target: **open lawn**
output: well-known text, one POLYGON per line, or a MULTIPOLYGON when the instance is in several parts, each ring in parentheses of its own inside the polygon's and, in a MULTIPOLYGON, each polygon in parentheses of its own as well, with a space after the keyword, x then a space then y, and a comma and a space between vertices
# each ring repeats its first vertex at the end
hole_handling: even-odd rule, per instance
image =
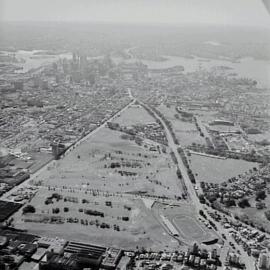
MULTIPOLYGON (((140 146, 134 141, 122 136, 123 133, 104 127, 94 134, 88 139, 64 155, 62 159, 55 161, 46 169, 39 174, 31 183, 38 186, 39 190, 29 203, 36 208, 35 213, 22 214, 22 210, 14 215, 14 225, 19 228, 28 230, 33 233, 51 237, 57 236, 68 240, 89 241, 93 243, 124 248, 144 247, 154 249, 174 249, 180 244, 166 232, 154 215, 150 204, 144 202, 142 198, 153 200, 166 197, 173 200, 182 194, 182 187, 176 175, 176 167, 171 158, 169 149, 145 138, 140 146), (55 193, 59 194, 58 200, 51 196, 55 193)), ((152 120, 142 115, 145 121, 152 120)))
POLYGON ((77 191, 71 192, 60 190, 49 191, 44 188, 33 198, 30 204, 35 206, 36 212, 32 214, 22 214, 21 210, 13 216, 15 226, 20 228, 29 230, 29 232, 44 236, 59 237, 69 240, 86 241, 107 246, 115 246, 125 248, 134 248, 134 246, 153 248, 163 248, 166 241, 169 246, 176 244, 170 243, 170 237, 164 233, 163 229, 154 218, 150 210, 145 207, 142 201, 129 195, 125 196, 120 195, 112 196, 101 194, 92 195, 77 191), (44 203, 54 192, 62 196, 59 200, 53 198, 50 204, 44 203), (97 211, 102 215, 96 215, 86 212, 86 210, 93 210, 97 211), (58 208, 60 212, 53 213, 58 208), (123 221, 123 217, 129 219, 123 221))
POLYGON ((188 158, 191 164, 191 168, 194 174, 196 179, 201 182, 201 181, 213 183, 221 183, 227 180, 232 177, 237 176, 259 165, 256 163, 233 159, 221 159, 209 157, 202 156, 200 155, 192 154, 188 158))
POLYGON ((194 123, 186 121, 181 120, 181 116, 177 112, 174 106, 172 106, 169 108, 164 105, 162 105, 157 108, 157 109, 172 123, 173 129, 180 144, 184 147, 193 144, 191 143, 201 144, 205 145, 205 138, 201 137, 194 123), (178 119, 174 116, 177 114, 179 115, 179 119, 178 119))
POLYGON ((121 139, 122 133, 105 128, 97 133, 87 141, 66 155, 63 159, 56 162, 54 166, 44 173, 37 181, 41 180, 43 186, 74 188, 88 189, 107 190, 114 192, 142 192, 150 195, 174 197, 181 195, 182 191, 181 186, 175 172, 175 167, 168 153, 163 153, 154 142, 145 143, 145 146, 139 146, 133 141, 121 139))
POLYGON ((129 126, 141 124, 147 124, 155 122, 155 119, 151 116, 148 113, 144 108, 139 105, 131 105, 126 111, 116 118, 115 119, 113 122, 117 123, 121 126, 129 126))
POLYGON ((261 226, 267 231, 270 232, 270 221, 268 220, 267 219, 264 213, 266 211, 270 209, 270 194, 267 194, 267 197, 262 201, 263 203, 264 201, 266 208, 262 209, 257 209, 256 207, 256 203, 255 198, 253 198, 249 200, 251 207, 245 208, 244 209, 242 208, 236 207, 231 209, 232 212, 238 216, 247 215, 250 221, 252 221, 254 225, 261 226))

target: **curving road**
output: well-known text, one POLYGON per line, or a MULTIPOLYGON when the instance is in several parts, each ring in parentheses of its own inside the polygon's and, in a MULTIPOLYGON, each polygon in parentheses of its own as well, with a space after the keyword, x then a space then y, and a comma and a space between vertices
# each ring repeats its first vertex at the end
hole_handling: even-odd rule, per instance
MULTIPOLYGON (((140 101, 137 102, 141 104, 150 110, 161 123, 166 133, 167 138, 168 142, 168 145, 174 153, 176 157, 178 164, 179 168, 181 171, 183 179, 187 188, 191 201, 194 206, 197 213, 201 210, 206 211, 204 210, 213 211, 211 208, 201 204, 195 190, 193 185, 187 173, 187 170, 178 151, 178 147, 180 147, 180 145, 175 144, 172 133, 171 132, 167 125, 164 121, 151 107, 144 103, 140 101)), ((233 242, 238 248, 241 252, 241 257, 242 261, 246 264, 246 270, 255 270, 255 262, 253 257, 248 256, 246 252, 243 250, 242 246, 238 245, 229 233, 228 230, 224 229, 222 225, 218 222, 215 222, 211 217, 207 215, 208 220, 210 220, 217 225, 218 232, 219 236, 222 233, 226 235, 227 240, 224 241, 224 245, 221 250, 220 256, 223 266, 224 266, 227 254, 231 249, 229 242, 233 242)))
POLYGON ((151 111, 155 116, 161 123, 164 129, 168 141, 168 145, 174 153, 177 160, 178 164, 180 170, 185 184, 187 188, 187 191, 190 197, 191 201, 194 205, 197 212, 203 208, 197 196, 196 192, 192 183, 188 175, 187 170, 177 149, 181 146, 176 144, 175 143, 172 134, 167 125, 164 121, 151 107, 144 103, 140 101, 137 102, 141 104, 151 111))

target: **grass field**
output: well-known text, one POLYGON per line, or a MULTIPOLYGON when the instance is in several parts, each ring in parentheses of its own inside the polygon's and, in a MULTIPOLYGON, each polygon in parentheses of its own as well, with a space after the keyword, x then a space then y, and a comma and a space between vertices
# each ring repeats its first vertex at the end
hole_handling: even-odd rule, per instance
POLYGON ((125 248, 143 247, 154 248, 163 248, 166 241, 170 247, 175 247, 175 243, 170 243, 170 237, 164 233, 163 228, 160 226, 152 215, 150 210, 146 208, 140 199, 134 199, 130 196, 122 196, 95 195, 95 196, 78 191, 70 192, 58 190, 50 191, 42 189, 38 194, 30 203, 35 206, 36 210, 35 214, 27 214, 23 215, 21 210, 14 215, 14 225, 22 229, 26 229, 30 232, 44 236, 59 237, 69 240, 86 241, 107 246, 115 246, 125 248), (52 204, 45 205, 46 198, 56 192, 60 195, 62 195, 62 199, 58 201, 54 199, 52 204), (85 214, 83 210, 81 213, 80 209, 90 209, 102 212, 104 217, 85 214), (55 214, 52 212, 54 208, 59 208, 59 213, 55 214), (52 222, 52 218, 62 220, 58 223, 52 222), (102 228, 102 224, 107 224, 111 228, 102 228), (105 206, 108 201, 112 202, 112 206, 105 206), (122 220, 122 217, 128 217, 129 221, 122 220), (64 212, 64 207, 69 208, 68 212, 64 212), (119 226, 119 231, 115 229, 115 226, 119 226), (83 199, 88 201, 83 203, 83 199), (77 203, 74 199, 78 199, 77 203), (69 221, 72 217, 72 222, 69 221), (74 200, 73 202, 68 200, 74 200))
MULTIPOLYGON (((149 198, 166 197, 172 199, 182 194, 182 187, 176 175, 176 168, 172 160, 168 148, 165 153, 156 142, 145 139, 142 145, 138 145, 133 141, 123 138, 123 133, 106 128, 102 128, 87 140, 68 153, 61 159, 55 162, 35 179, 32 183, 38 185, 40 190, 30 202, 36 209, 36 213, 23 215, 21 210, 14 215, 14 225, 19 228, 26 229, 30 232, 47 236, 56 236, 70 240, 86 241, 109 246, 113 245, 123 248, 133 248, 137 246, 155 249, 163 249, 166 242, 165 247, 174 249, 180 244, 169 236, 153 214, 151 207, 147 207, 143 201, 141 196, 149 198), (49 199, 54 192, 62 196, 58 201, 49 199), (97 216, 92 213, 85 213, 85 209, 102 213, 104 216, 97 216), (113 206, 105 205, 109 200, 113 206), (53 212, 53 208, 58 209, 57 213, 53 212), (124 216, 128 221, 123 220, 124 216)), ((131 115, 122 117, 131 118, 131 115)), ((148 122, 147 117, 143 119, 148 122)))
POLYGON ((113 121, 121 125, 128 126, 142 124, 146 124, 155 122, 155 119, 147 113, 147 111, 139 105, 135 105, 131 106, 122 114, 113 121))
POLYGON ((268 220, 267 219, 264 213, 266 211, 270 209, 270 193, 269 195, 268 193, 266 198, 263 202, 265 203, 266 207, 267 208, 258 210, 256 207, 256 203, 255 198, 253 198, 249 200, 251 207, 245 208, 243 209, 238 207, 236 208, 231 209, 232 212, 239 216, 243 215, 247 215, 249 219, 250 220, 256 225, 260 227, 261 226, 263 226, 269 233, 270 231, 270 221, 268 220))
POLYGON ((199 240, 205 237, 207 233, 198 223, 193 217, 182 215, 180 215, 173 218, 173 222, 182 235, 186 237, 186 238, 190 238, 194 240, 199 240))
POLYGON ((115 192, 134 192, 138 191, 147 193, 151 195, 173 197, 182 193, 182 190, 176 175, 174 165, 169 154, 156 151, 150 151, 149 147, 158 145, 151 143, 145 146, 138 146, 134 141, 121 139, 121 133, 105 128, 96 133, 88 142, 81 145, 69 154, 63 159, 55 163, 54 167, 44 173, 40 179, 45 186, 89 189, 108 190, 115 192), (120 167, 113 167, 115 163, 120 164, 120 167))
POLYGON ((188 158, 191 163, 191 167, 196 179, 199 181, 209 182, 216 183, 221 183, 227 180, 232 177, 237 176, 259 165, 256 163, 233 159, 220 159, 202 156, 194 154, 190 154, 192 155, 188 158))
POLYGON ((187 146, 192 144, 193 143, 201 144, 205 144, 205 138, 201 137, 194 123, 183 121, 180 119, 176 119, 174 115, 178 113, 177 112, 174 106, 172 106, 168 108, 164 105, 162 105, 157 108, 160 112, 162 112, 165 117, 172 123, 173 129, 179 142, 182 146, 187 146))
MULTIPOLYGON (((203 223, 199 221, 198 217, 194 209, 190 204, 185 203, 164 206, 163 204, 157 203, 154 206, 153 210, 156 216, 159 217, 162 215, 169 219, 179 233, 179 240, 186 244, 191 245, 195 242, 199 242, 199 243, 213 239, 218 238, 218 237, 214 230, 206 227, 203 223)), ((162 223, 162 219, 160 219, 160 223, 162 223)))

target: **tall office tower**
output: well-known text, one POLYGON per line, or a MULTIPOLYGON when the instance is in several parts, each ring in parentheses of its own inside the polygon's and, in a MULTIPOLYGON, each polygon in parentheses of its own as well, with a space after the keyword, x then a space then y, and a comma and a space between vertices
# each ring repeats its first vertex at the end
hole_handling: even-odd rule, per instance
POLYGON ((261 253, 259 257, 259 264, 258 264, 260 269, 269 269, 267 268, 268 266, 268 257, 266 253, 261 253))
POLYGON ((61 154, 63 154, 65 151, 66 150, 65 145, 62 144, 58 142, 55 142, 51 144, 52 149, 52 153, 56 161, 57 160, 60 158, 61 154))
POLYGON ((23 90, 24 85, 23 81, 14 81, 13 84, 14 89, 17 90, 23 90))
POLYGON ((77 63, 77 55, 74 51, 73 53, 72 58, 73 63, 77 63))
POLYGON ((199 252, 199 247, 197 243, 194 243, 193 246, 192 250, 192 254, 197 255, 199 252))

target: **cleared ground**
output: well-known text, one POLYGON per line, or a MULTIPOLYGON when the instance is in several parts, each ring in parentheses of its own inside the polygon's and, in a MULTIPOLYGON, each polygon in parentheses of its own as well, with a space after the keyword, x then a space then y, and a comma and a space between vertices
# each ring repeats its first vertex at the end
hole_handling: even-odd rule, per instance
MULTIPOLYGON (((106 128, 102 128, 90 138, 68 153, 60 160, 56 161, 46 170, 34 179, 33 183, 39 186, 40 190, 29 203, 37 209, 35 213, 23 215, 21 210, 14 215, 14 225, 19 228, 26 229, 33 233, 50 236, 55 236, 72 240, 88 241, 99 244, 126 248, 143 247, 155 249, 164 249, 164 242, 167 249, 174 249, 180 244, 166 232, 153 213, 151 207, 147 206, 141 198, 146 198, 163 200, 164 197, 173 200, 182 194, 182 187, 176 175, 176 168, 171 158, 169 149, 162 147, 150 140, 144 140, 141 146, 134 141, 122 137, 123 133, 106 128), (50 199, 53 193, 61 194, 61 200, 50 199)), ((132 117, 128 115, 127 119, 132 117)))
POLYGON ((173 129, 180 144, 185 147, 186 146, 193 144, 191 143, 201 144, 205 145, 205 138, 201 137, 194 123, 186 121, 181 120, 181 115, 176 112, 175 106, 167 107, 164 105, 162 105, 157 108, 160 112, 162 112, 165 117, 172 123, 173 129), (179 117, 179 119, 178 120, 175 116, 177 113, 179 117))
POLYGON ((142 124, 146 124, 155 122, 155 119, 147 113, 147 111, 139 105, 132 105, 122 114, 116 118, 113 122, 118 123, 121 125, 129 126, 134 125, 142 124))
POLYGON ((138 146, 134 141, 126 140, 121 138, 122 133, 105 128, 97 133, 88 141, 78 147, 61 160, 55 163, 54 167, 52 167, 37 180, 42 180, 42 185, 54 187, 85 188, 117 192, 143 192, 150 195, 174 197, 181 195, 182 191, 180 183, 175 173, 176 169, 169 154, 158 150, 158 144, 151 142, 146 143, 142 146, 138 146))
POLYGON ((22 229, 26 229, 30 232, 46 236, 61 237, 70 240, 85 241, 110 246, 112 245, 124 248, 144 247, 153 248, 163 248, 165 242, 172 248, 178 244, 171 241, 170 237, 164 233, 164 231, 153 216, 150 210, 146 208, 141 200, 133 198, 130 196, 110 196, 103 194, 95 195, 95 196, 78 191, 70 192, 58 190, 50 191, 43 188, 31 202, 35 207, 37 211, 33 214, 27 214, 23 215, 21 210, 13 216, 15 220, 14 224, 22 229), (58 201, 53 198, 53 204, 45 205, 46 198, 56 192, 63 197, 58 201), (85 213, 84 209, 98 211, 104 214, 104 217, 91 215, 85 213), (52 213, 55 208, 59 208, 59 213, 52 213), (129 217, 128 221, 122 220, 122 217, 129 217), (107 206, 105 202, 111 202, 111 206, 107 206), (64 211, 64 207, 68 208, 67 212, 64 211), (83 199, 87 201, 83 203, 83 199), (118 226, 119 230, 114 226, 118 226), (106 225, 108 227, 102 228, 106 225))
POLYGON ((221 183, 227 180, 232 177, 237 176, 259 165, 256 163, 233 159, 221 159, 201 156, 201 155, 192 154, 188 158, 191 163, 191 167, 194 174, 197 180, 200 181, 215 183, 221 183))

